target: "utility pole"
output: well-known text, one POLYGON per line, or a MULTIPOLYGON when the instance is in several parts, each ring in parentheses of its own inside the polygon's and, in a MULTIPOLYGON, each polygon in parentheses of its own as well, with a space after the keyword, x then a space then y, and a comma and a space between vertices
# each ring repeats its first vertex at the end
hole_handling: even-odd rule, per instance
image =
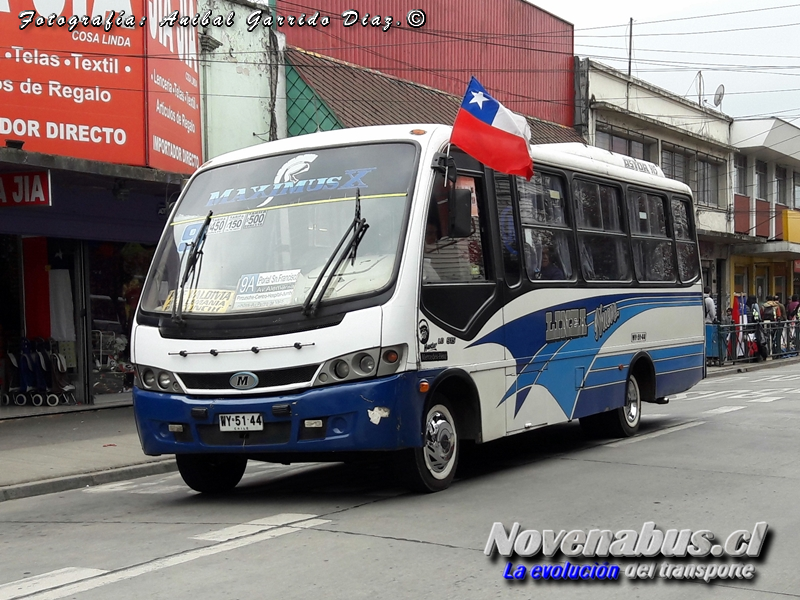
POLYGON ((630 110, 630 88, 631 84, 630 77, 631 79, 632 56, 632 38, 633 18, 631 17, 629 21, 629 34, 628 69, 628 80, 626 86, 626 110, 630 110))

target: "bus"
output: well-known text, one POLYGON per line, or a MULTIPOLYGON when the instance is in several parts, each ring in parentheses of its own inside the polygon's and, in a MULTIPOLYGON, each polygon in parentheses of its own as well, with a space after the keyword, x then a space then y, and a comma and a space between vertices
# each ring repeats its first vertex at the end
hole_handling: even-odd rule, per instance
POLYGON ((666 403, 669 396, 689 389, 705 376, 702 294, 692 195, 687 185, 666 178, 657 165, 575 143, 532 146, 534 174, 530 180, 495 172, 449 144, 450 126, 413 124, 346 129, 293 137, 240 150, 209 160, 191 177, 171 211, 144 286, 132 333, 132 360, 135 364, 134 411, 142 448, 147 455, 175 455, 180 474, 189 488, 206 493, 228 492, 240 482, 248 460, 282 463, 357 460, 367 453, 383 453, 412 490, 435 493, 453 482, 463 440, 481 443, 575 419, 591 435, 630 437, 638 431, 643 403, 666 403))

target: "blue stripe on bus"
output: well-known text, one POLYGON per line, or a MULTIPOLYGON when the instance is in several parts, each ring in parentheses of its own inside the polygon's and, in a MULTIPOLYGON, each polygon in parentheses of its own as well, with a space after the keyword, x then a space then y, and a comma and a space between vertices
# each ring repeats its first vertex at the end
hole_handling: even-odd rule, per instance
POLYGON ((500 405, 515 396, 515 416, 519 411, 527 396, 526 390, 535 385, 543 385, 551 393, 565 414, 573 414, 577 401, 574 377, 565 377, 564 373, 576 372, 579 368, 588 372, 603 343, 607 340, 629 319, 645 312, 663 307, 693 307, 700 310, 703 296, 698 292, 683 292, 647 294, 637 291, 635 295, 630 293, 584 298, 552 306, 527 314, 496 329, 472 343, 468 347, 489 343, 494 343, 506 347, 517 362, 518 375, 514 385, 509 388, 500 401, 500 405), (586 309, 587 336, 568 339, 558 344, 552 344, 553 350, 547 351, 545 312, 573 309, 577 307, 586 309), (599 340, 595 340, 594 322, 597 308, 611 306, 615 302, 621 316, 603 331, 599 340), (549 370, 546 365, 557 358, 559 367, 549 370))
POLYGON ((626 363, 625 369, 621 370, 617 368, 612 370, 592 371, 585 378, 583 387, 587 388, 599 386, 604 386, 613 383, 623 382, 626 380, 628 371, 626 363))
POLYGON ((692 354, 704 354, 704 343, 698 343, 696 344, 688 345, 655 349, 651 350, 649 353, 654 360, 659 360, 692 354))
POLYGON ((590 389, 582 390, 577 399, 574 410, 571 416, 572 419, 599 413, 620 407, 624 404, 625 381, 614 385, 590 389))
POLYGON ((657 374, 656 381, 656 397, 659 398, 672 395, 686 390, 702 380, 703 376, 703 366, 667 373, 657 374))
POLYGON ((694 355, 670 358, 661 360, 655 363, 656 370, 656 374, 666 373, 674 371, 698 367, 701 367, 705 361, 705 354, 696 354, 694 355))

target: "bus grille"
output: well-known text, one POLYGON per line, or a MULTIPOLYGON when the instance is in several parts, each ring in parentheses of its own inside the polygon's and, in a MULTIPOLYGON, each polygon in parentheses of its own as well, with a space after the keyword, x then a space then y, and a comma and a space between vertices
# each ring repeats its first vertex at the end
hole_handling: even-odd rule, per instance
MULTIPOLYGON (((254 371, 259 381, 256 388, 274 387, 308 382, 312 380, 320 364, 318 364, 282 369, 254 371)), ((228 372, 224 373, 178 373, 178 375, 188 389, 219 390, 234 389, 229 380, 235 372, 228 372)))

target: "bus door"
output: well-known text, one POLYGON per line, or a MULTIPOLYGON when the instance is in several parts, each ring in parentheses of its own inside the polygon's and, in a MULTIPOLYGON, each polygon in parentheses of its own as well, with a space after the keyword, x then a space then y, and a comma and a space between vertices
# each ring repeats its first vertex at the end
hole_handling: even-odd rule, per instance
POLYGON ((453 367, 465 371, 476 385, 481 401, 483 440, 505 436, 505 413, 499 402, 505 382, 504 344, 482 339, 479 334, 495 331, 502 333, 502 307, 492 249, 486 199, 485 179, 477 163, 465 155, 457 154, 455 158, 460 170, 455 187, 470 190, 472 194, 472 227, 469 237, 452 238, 448 235, 449 217, 444 175, 439 173, 435 178, 426 221, 426 226, 419 321, 420 364, 423 375, 453 367), (462 171, 464 165, 471 168, 462 171))

